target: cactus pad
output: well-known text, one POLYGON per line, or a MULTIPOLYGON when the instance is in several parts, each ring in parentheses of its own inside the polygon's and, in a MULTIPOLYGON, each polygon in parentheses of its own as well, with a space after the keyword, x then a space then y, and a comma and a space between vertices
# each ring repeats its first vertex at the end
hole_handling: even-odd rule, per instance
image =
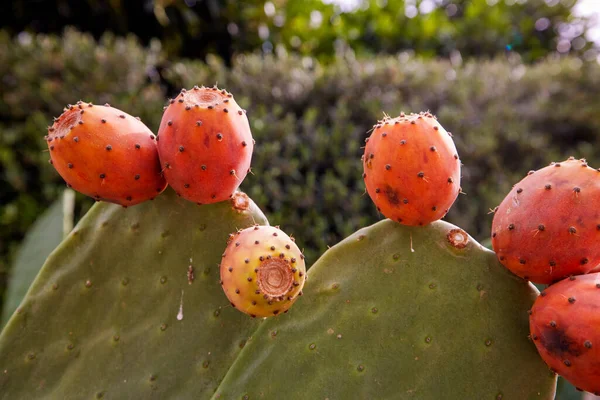
POLYGON ((123 399, 210 398, 248 338, 260 323, 231 308, 219 285, 219 263, 229 232, 255 224, 268 224, 262 212, 251 201, 245 210, 232 208, 232 201, 200 206, 176 197, 171 189, 153 201, 125 209, 111 204, 96 204, 60 246, 51 254, 22 303, 11 319, 0 337, 0 399, 97 399, 123 399))
POLYGON ((463 231, 448 223, 439 221, 425 227, 408 227, 386 220, 355 233, 326 252, 309 271, 303 299, 286 314, 268 320, 258 328, 228 373, 213 399, 487 399, 554 399, 556 379, 536 353, 535 346, 528 339, 528 311, 538 293, 533 286, 508 272, 497 260, 494 254, 477 243, 463 231))

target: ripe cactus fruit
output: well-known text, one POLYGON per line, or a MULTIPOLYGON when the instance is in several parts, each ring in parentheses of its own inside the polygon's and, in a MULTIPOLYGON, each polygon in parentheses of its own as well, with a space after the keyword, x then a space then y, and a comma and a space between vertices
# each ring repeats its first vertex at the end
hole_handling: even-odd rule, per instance
POLYGON ((303 255, 296 245, 295 241, 277 227, 263 226, 256 225, 231 235, 220 265, 221 285, 232 306, 253 317, 268 317, 287 312, 301 294, 306 278, 306 269, 303 255))
POLYGON ((600 313, 597 308, 600 301, 600 272, 586 275, 578 276, 565 279, 545 289, 535 302, 530 313, 530 328, 531 336, 543 360, 555 371, 581 390, 600 395, 600 313))
POLYGON ((440 221, 421 227, 410 227, 386 220, 360 230, 327 251, 308 271, 309 281, 302 299, 287 314, 264 321, 253 334, 252 338, 225 376, 213 399, 423 399, 495 399, 554 400, 556 376, 550 372, 527 337, 529 330, 527 313, 538 293, 532 284, 517 278, 498 263, 496 256, 454 225, 440 221), (410 251, 412 238, 414 252, 410 251))
POLYGON ((228 234, 236 228, 268 223, 262 213, 249 198, 245 208, 226 202, 199 207, 178 197, 169 189, 152 201, 128 208, 104 203, 95 204, 69 235, 49 257, 24 299, 0 335, 0 399, 209 399, 259 323, 231 308, 224 297, 219 281, 218 263, 228 234))
POLYGON ((118 109, 108 106, 101 106, 79 101, 74 105, 68 105, 49 129, 46 138, 50 152, 50 161, 69 187, 93 198, 126 206, 134 205, 155 197, 166 188, 166 182, 160 171, 160 165, 154 136, 147 126, 138 119, 118 109))
POLYGON ((572 275, 584 274, 589 272, 600 263, 600 217, 597 211, 597 206, 600 202, 600 174, 597 170, 590 168, 584 160, 576 160, 571 158, 566 161, 552 164, 537 171, 532 171, 512 189, 496 210, 492 226, 492 245, 501 263, 517 275, 537 283, 551 283, 572 275))
POLYGON ((196 87, 190 90, 183 89, 175 99, 171 99, 164 112, 159 129, 158 148, 161 164, 168 183, 183 198, 201 204, 213 203, 225 200, 232 196, 249 171, 254 144, 246 114, 235 101, 232 95, 223 89, 196 87))
POLYGON ((460 192, 460 161, 451 134, 444 129, 432 114, 422 112, 418 114, 402 115, 395 118, 386 117, 374 126, 372 134, 368 139, 362 159, 364 168, 363 176, 369 195, 381 213, 386 217, 405 225, 424 225, 441 218, 446 214, 460 192))

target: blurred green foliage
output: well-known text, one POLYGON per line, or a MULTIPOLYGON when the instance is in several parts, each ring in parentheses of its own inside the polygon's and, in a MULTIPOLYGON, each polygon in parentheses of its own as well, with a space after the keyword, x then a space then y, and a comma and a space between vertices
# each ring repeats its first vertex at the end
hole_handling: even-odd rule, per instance
POLYGON ((538 60, 560 47, 562 53, 583 54, 592 46, 585 41, 586 20, 573 15, 572 10, 576 0, 297 0, 170 0, 136 1, 87 0, 77 1, 49 0, 32 4, 30 0, 0 1, 0 25, 15 35, 24 30, 36 33, 61 33, 65 26, 74 26, 99 38, 106 31, 121 35, 133 33, 147 45, 153 37, 160 39, 169 57, 205 58, 208 54, 216 54, 229 64, 235 55, 260 50, 269 53, 291 52, 318 58, 322 62, 335 60, 336 55, 350 50, 360 57, 368 54, 386 53, 410 50, 422 57, 435 55, 450 56, 460 53, 464 58, 499 55, 506 51, 518 51, 526 61, 538 60))
MULTIPOLYGON (((485 0, 363 0, 345 1, 325 0, 275 0, 269 1, 255 0, 242 3, 244 20, 238 39, 243 42, 243 50, 261 48, 265 51, 291 51, 316 57, 321 61, 335 60, 335 56, 350 49, 359 57, 374 53, 394 53, 405 50, 413 51, 421 57, 450 56, 457 51, 463 57, 489 57, 509 51, 518 51, 526 61, 537 60, 556 50, 560 26, 563 31, 570 23, 581 22, 570 13, 576 0, 556 1, 532 0, 523 1, 485 0), (349 8, 339 4, 354 6, 349 8)), ((586 28, 584 23, 578 32, 570 33, 570 40, 583 36, 586 28)), ((584 45, 571 51, 580 54, 591 46, 584 45)), ((235 20, 235 14, 231 13, 225 18, 235 20)))
MULTIPOLYGON (((570 156, 587 158, 592 166, 600 166, 600 156, 595 150, 600 143, 600 65, 575 58, 553 58, 531 65, 523 65, 518 57, 505 57, 490 61, 423 61, 404 54, 361 59, 339 57, 326 66, 310 57, 250 55, 236 57, 230 70, 219 59, 208 57, 208 62, 178 61, 166 63, 158 41, 144 48, 134 38, 118 39, 108 34, 97 43, 91 36, 70 30, 63 37, 22 35, 15 39, 0 34, 0 204, 0 258, 4 275, 11 255, 30 225, 61 192, 64 185, 49 163, 44 137, 48 123, 68 104, 80 99, 100 103, 106 102, 140 117, 156 132, 167 96, 174 94, 174 88, 217 84, 233 92, 239 104, 247 110, 256 144, 252 173, 241 186, 267 214, 271 222, 297 237, 311 264, 325 249, 350 233, 381 218, 364 190, 360 158, 363 144, 372 125, 385 113, 396 115, 403 111, 431 110, 453 135, 464 166, 462 186, 466 195, 461 195, 447 218, 480 239, 488 236, 492 217, 489 212, 527 171, 570 156)), ((80 197, 78 203, 79 216, 92 201, 80 197)))

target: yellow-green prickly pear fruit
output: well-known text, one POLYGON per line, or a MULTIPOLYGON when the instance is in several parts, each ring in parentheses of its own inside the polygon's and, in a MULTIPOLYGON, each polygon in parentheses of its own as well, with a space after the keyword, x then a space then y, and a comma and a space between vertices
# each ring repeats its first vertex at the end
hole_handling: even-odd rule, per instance
POLYGON ((306 271, 304 257, 292 238, 277 227, 255 225, 230 235, 228 243, 220 265, 221 283, 224 291, 233 307, 253 317, 267 317, 287 312, 301 294, 306 277, 306 271))

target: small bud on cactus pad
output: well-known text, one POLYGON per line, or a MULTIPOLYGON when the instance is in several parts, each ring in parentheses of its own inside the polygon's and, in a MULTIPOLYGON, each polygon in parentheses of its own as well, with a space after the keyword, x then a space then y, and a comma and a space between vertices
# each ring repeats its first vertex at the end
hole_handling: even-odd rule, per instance
POLYGON ((530 329, 531 337, 544 361, 556 372, 580 389, 600 396, 600 314, 598 307, 600 303, 600 273, 587 274, 589 275, 575 276, 561 281, 544 290, 535 302, 530 313, 530 329))
POLYGON ((53 166, 70 187, 93 198, 126 206, 134 205, 153 198, 166 189, 166 182, 161 173, 157 149, 153 133, 138 119, 116 108, 80 102, 75 105, 69 105, 48 130, 46 138, 50 152, 51 162, 53 166))
POLYGON ((454 143, 449 132, 444 129, 430 112, 406 115, 402 114, 396 118, 387 117, 377 123, 367 141, 363 158, 364 172, 363 176, 368 193, 380 212, 388 218, 405 225, 424 225, 442 218, 448 211, 460 192, 460 163, 454 143))
POLYGON ((249 170, 254 144, 246 114, 235 101, 229 92, 215 88, 195 87, 190 90, 183 89, 175 99, 170 100, 160 123, 158 148, 161 164, 168 182, 181 197, 202 204, 214 203, 230 198, 246 176, 249 170))
POLYGON ((306 278, 306 271, 304 257, 293 240, 286 234, 276 227, 264 226, 257 225, 230 235, 229 241, 220 265, 220 273, 223 290, 233 306, 239 310, 254 317, 265 317, 272 316, 287 312, 300 295, 306 278))
POLYGON ((530 173, 513 188, 496 210, 492 226, 492 245, 501 263, 518 276, 539 283, 552 283, 569 276, 588 273, 600 263, 600 217, 597 210, 600 203, 600 172, 589 167, 585 161, 571 158, 530 173))

